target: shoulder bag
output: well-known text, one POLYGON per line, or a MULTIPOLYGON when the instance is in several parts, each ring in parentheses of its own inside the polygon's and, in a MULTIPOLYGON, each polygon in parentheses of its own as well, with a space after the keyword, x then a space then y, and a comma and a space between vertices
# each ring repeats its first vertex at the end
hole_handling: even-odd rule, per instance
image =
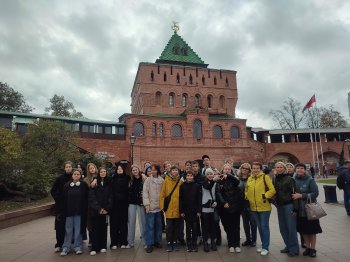
POLYGON ((174 187, 169 195, 164 198, 164 205, 163 209, 165 213, 168 209, 171 199, 171 197, 177 186, 180 180, 180 178, 179 178, 174 187))
POLYGON ((327 215, 323 208, 322 207, 318 202, 311 202, 311 197, 309 193, 307 197, 307 202, 305 205, 305 209, 308 221, 309 220, 318 220, 318 219, 327 215))

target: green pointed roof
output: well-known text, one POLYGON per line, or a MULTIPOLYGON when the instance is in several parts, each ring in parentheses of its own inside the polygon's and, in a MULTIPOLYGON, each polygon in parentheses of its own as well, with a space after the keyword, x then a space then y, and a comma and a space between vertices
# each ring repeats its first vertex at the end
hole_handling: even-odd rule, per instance
POLYGON ((160 57, 156 61, 156 63, 160 63, 180 65, 184 65, 202 67, 206 67, 209 65, 204 63, 204 62, 191 47, 187 44, 185 40, 175 32, 174 33, 167 44, 160 57))

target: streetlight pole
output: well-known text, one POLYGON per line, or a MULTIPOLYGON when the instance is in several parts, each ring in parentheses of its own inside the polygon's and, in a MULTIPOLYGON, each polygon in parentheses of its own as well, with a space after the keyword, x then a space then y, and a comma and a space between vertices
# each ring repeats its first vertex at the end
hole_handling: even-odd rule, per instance
POLYGON ((134 157, 134 153, 133 148, 136 141, 136 136, 134 136, 133 133, 130 137, 131 151, 131 165, 133 165, 134 157))

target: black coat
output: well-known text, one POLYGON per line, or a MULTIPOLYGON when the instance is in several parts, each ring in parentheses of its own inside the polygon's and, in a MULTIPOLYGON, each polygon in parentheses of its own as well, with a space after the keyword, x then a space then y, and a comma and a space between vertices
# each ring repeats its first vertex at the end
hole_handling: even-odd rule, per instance
POLYGON ((196 174, 198 175, 194 175, 194 182, 200 185, 202 185, 204 182, 206 177, 204 176, 200 173, 196 174))
MULTIPOLYGON (((87 218, 88 204, 89 188, 85 181, 81 181, 79 186, 81 191, 80 203, 78 203, 81 209, 81 232, 85 232, 83 231, 86 230, 87 224, 87 218)), ((63 215, 65 218, 67 215, 68 200, 69 201, 68 197, 68 192, 70 188, 70 183, 73 180, 69 180, 64 186, 63 191, 63 201, 62 203, 63 207, 62 209, 64 210, 63 215)))
POLYGON ((197 213, 201 213, 202 205, 202 197, 201 186, 198 184, 194 182, 188 183, 189 182, 185 182, 180 186, 179 199, 179 205, 180 213, 184 213, 185 215, 185 220, 187 221, 191 221, 196 220, 197 214, 197 213))
POLYGON ((92 188, 90 188, 89 195, 89 213, 93 216, 97 216, 101 215, 99 213, 102 208, 106 210, 108 214, 111 212, 112 208, 112 201, 113 199, 112 190, 109 184, 105 181, 103 185, 99 182, 96 187, 92 188))
POLYGON ((244 205, 244 200, 242 192, 239 186, 240 181, 234 176, 230 174, 228 174, 226 179, 221 180, 217 181, 219 185, 222 196, 224 200, 224 203, 228 203, 229 204, 229 208, 222 208, 223 213, 224 212, 231 213, 241 213, 243 209, 244 205))
POLYGON ((72 176, 73 175, 69 174, 64 173, 64 174, 57 177, 53 184, 53 185, 50 192, 52 196, 55 201, 55 211, 56 215, 64 213, 63 206, 63 193, 65 184, 70 180, 71 180, 72 176))
POLYGON ((125 174, 114 174, 112 178, 111 179, 111 184, 113 196, 113 205, 117 204, 117 203, 122 201, 123 202, 125 201, 126 205, 128 203, 129 191, 129 181, 130 177, 125 174))

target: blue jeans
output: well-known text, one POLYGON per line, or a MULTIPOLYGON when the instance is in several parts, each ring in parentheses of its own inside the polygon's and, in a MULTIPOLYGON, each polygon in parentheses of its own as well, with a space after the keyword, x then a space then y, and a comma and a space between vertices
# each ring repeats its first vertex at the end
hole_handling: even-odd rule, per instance
POLYGON ((254 218, 258 227, 259 232, 262 244, 262 249, 264 249, 269 250, 270 238, 269 220, 271 212, 272 211, 267 211, 259 212, 251 211, 254 218))
POLYGON ((347 214, 350 215, 350 186, 346 185, 346 187, 344 189, 344 204, 347 214))
POLYGON ((155 243, 161 243, 162 237, 162 211, 158 211, 160 212, 152 213, 147 213, 146 216, 146 229, 147 227, 146 234, 146 245, 152 245, 155 243))
POLYGON ((242 213, 242 215, 243 225, 246 237, 246 241, 255 243, 256 242, 257 234, 257 226, 254 218, 250 210, 244 210, 242 213))
POLYGON ((145 241, 146 237, 146 216, 145 207, 143 206, 133 204, 129 204, 128 211, 128 243, 130 246, 134 246, 135 239, 136 219, 138 215, 139 226, 141 233, 142 241, 146 242, 145 241))
POLYGON ((296 228, 296 218, 297 217, 292 214, 293 210, 293 203, 289 203, 291 204, 282 205, 277 207, 278 217, 279 226, 281 235, 285 244, 286 249, 293 253, 299 253, 299 249, 297 233, 296 228))
POLYGON ((65 233, 64 242, 62 248, 64 252, 69 252, 70 248, 72 242, 73 234, 74 231, 74 247, 75 251, 82 251, 83 246, 82 245, 81 223, 81 216, 79 215, 73 215, 75 216, 66 217, 65 229, 65 233))

